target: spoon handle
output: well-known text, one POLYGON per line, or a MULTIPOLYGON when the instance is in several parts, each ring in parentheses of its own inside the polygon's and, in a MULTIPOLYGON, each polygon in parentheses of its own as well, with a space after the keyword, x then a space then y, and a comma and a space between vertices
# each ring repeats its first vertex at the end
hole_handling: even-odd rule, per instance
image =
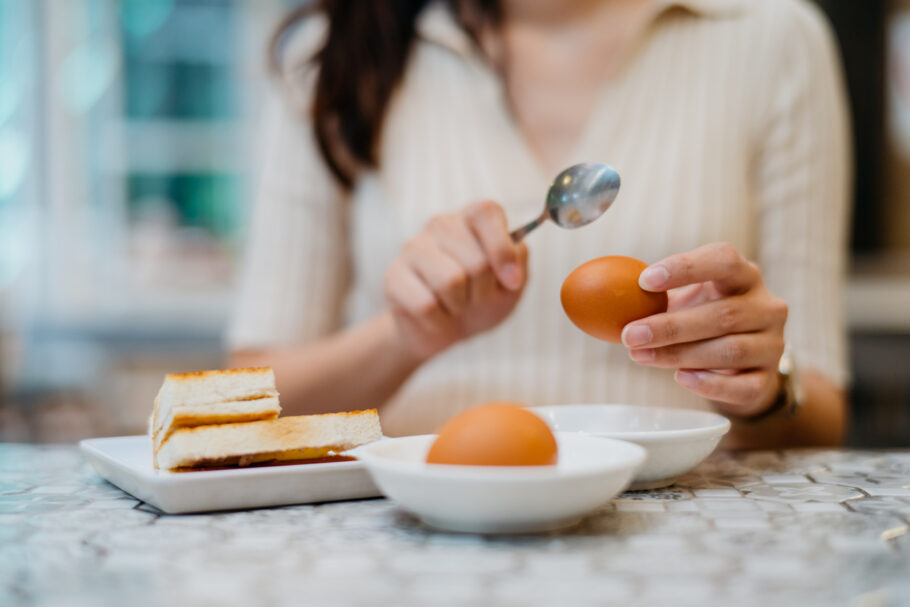
POLYGON ((546 214, 542 214, 530 222, 514 230, 510 234, 513 242, 519 242, 529 233, 538 227, 547 218, 546 214))

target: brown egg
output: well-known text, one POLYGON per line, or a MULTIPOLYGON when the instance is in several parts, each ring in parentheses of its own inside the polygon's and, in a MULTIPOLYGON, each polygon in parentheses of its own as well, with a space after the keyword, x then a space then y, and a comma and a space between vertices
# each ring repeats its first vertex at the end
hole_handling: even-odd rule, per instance
POLYGON ((562 285, 561 302, 568 317, 578 328, 592 336, 602 340, 617 343, 621 343, 621 333, 625 325, 640 318, 667 311, 667 296, 665 292, 654 293, 643 290, 638 284, 638 278, 648 264, 633 258, 621 256, 607 256, 588 261, 571 272, 562 285))
POLYGON ((443 425, 429 451, 426 459, 427 463, 487 466, 525 466, 554 465, 557 460, 557 444, 554 436, 548 425, 538 416, 515 403, 505 402, 492 402, 462 411, 443 425))

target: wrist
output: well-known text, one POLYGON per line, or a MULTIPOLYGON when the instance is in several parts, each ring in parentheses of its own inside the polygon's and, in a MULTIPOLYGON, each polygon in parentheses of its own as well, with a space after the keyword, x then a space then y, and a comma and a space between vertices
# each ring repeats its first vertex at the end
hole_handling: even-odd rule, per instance
POLYGON ((397 367, 408 372, 413 371, 431 358, 433 354, 425 354, 418 351, 407 343, 391 311, 387 309, 378 315, 374 320, 382 345, 381 349, 383 357, 397 367))
POLYGON ((740 421, 755 422, 763 420, 773 416, 791 418, 796 415, 803 401, 802 388, 795 361, 787 345, 779 362, 776 374, 776 382, 777 388, 768 404, 760 409, 757 413, 740 418, 740 421))

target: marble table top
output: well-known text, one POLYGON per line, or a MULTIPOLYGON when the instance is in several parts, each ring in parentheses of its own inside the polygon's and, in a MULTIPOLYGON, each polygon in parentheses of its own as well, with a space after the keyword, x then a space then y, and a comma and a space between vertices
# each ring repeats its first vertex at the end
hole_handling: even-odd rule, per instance
POLYGON ((388 500, 378 499, 202 515, 165 515, 97 477, 74 446, 0 445, 0 605, 133 605, 310 605, 324 607, 362 605, 572 605, 801 605, 910 605, 910 453, 832 450, 716 454, 669 489, 625 493, 569 532, 511 537, 459 535, 431 531, 388 500))

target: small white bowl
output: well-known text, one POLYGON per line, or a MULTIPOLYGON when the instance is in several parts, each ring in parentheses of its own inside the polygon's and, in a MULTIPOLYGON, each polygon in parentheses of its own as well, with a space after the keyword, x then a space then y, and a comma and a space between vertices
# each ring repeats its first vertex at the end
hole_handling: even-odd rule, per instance
POLYGON ((529 408, 546 420, 554 431, 581 432, 594 436, 629 441, 644 447, 648 453, 647 460, 637 473, 632 484, 631 489, 650 489, 671 485, 676 478, 692 469, 707 457, 716 447, 722 436, 728 432, 731 425, 728 419, 713 412, 682 409, 614 404, 610 405, 561 405, 529 408))
POLYGON ((645 461, 646 451, 634 444, 571 433, 558 433, 557 438, 559 452, 558 463, 553 466, 464 466, 425 463, 426 455, 436 435, 415 436, 383 440, 358 448, 355 454, 366 466, 382 493, 416 515, 428 525, 445 530, 478 533, 521 533, 547 531, 573 525, 626 488, 637 469, 645 461))

